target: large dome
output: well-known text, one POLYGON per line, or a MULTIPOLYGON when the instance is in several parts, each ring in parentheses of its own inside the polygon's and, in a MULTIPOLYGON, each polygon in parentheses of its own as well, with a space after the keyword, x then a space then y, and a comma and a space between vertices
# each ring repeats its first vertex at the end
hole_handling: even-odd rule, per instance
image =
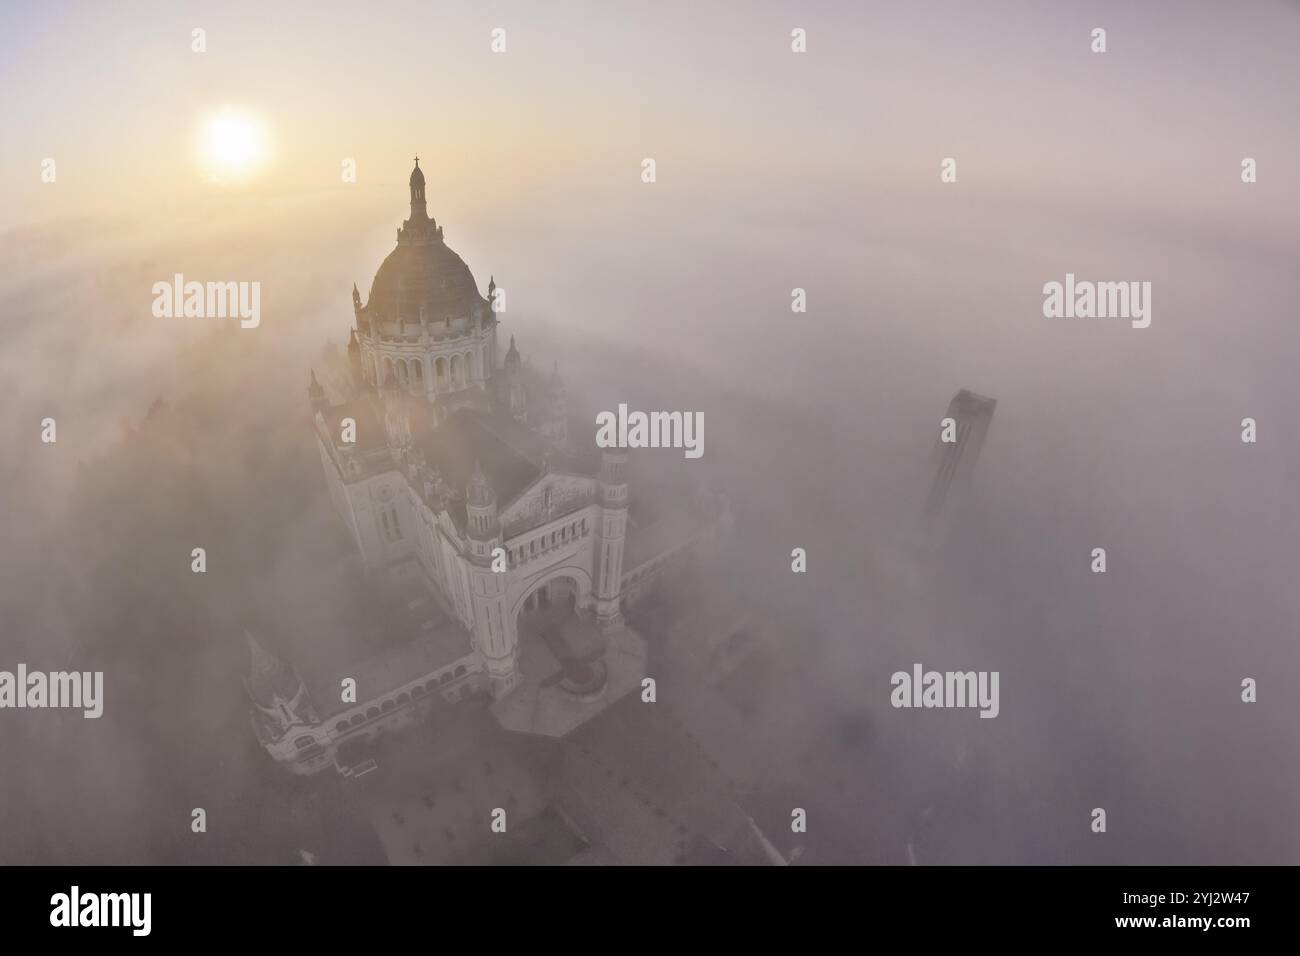
POLYGON ((439 239, 430 242, 414 243, 401 242, 386 258, 375 275, 366 309, 372 319, 395 320, 400 317, 412 322, 420 321, 422 306, 427 320, 431 322, 474 316, 485 303, 469 269, 460 256, 439 239))
POLYGON ((398 231, 398 245, 385 259, 375 276, 364 312, 368 321, 395 322, 400 318, 417 324, 423 318, 431 323, 462 319, 476 319, 487 303, 480 295, 472 274, 462 259, 443 242, 443 229, 428 216, 425 197, 425 178, 417 161, 410 177, 410 216, 398 231))

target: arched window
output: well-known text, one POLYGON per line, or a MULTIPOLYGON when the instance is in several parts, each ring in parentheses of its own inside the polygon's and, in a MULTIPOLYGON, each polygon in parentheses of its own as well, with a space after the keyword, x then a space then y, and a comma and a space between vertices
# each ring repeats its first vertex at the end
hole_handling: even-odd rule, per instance
POLYGON ((451 358, 450 365, 450 371, 452 387, 457 388, 463 384, 464 376, 463 361, 460 355, 456 355, 451 358))
POLYGON ((383 362, 383 380, 379 383, 382 384, 394 377, 393 363, 390 357, 384 357, 383 362))
POLYGON ((459 665, 455 670, 455 677, 459 677, 464 676, 467 671, 466 665, 459 665))
POLYGON ((400 706, 410 702, 411 698, 410 694, 404 692, 399 694, 397 698, 397 702, 400 706))
POLYGON ((449 671, 442 674, 439 679, 439 684, 445 684, 450 682, 453 678, 453 674, 449 671))
POLYGON ((380 715, 380 711, 378 707, 372 707, 367 710, 366 715, 367 719, 372 719, 380 715))
POLYGON ((303 735, 295 739, 295 746, 301 750, 307 748, 315 743, 315 739, 310 735, 303 735))
POLYGON ((464 373, 467 381, 472 381, 475 379, 474 364, 474 354, 472 351, 464 353, 464 373))
POLYGON ((407 385, 409 374, 406 360, 399 359, 396 364, 397 379, 400 384, 407 385))
POLYGON ((440 356, 436 358, 434 366, 435 376, 435 386, 439 388, 446 388, 448 384, 448 370, 446 358, 440 356))
POLYGON ((417 698, 421 697, 425 695, 425 688, 421 685, 417 685, 411 692, 413 698, 417 698))
POLYGON ((337 733, 342 733, 346 731, 350 725, 349 721, 345 719, 338 722, 335 729, 337 733))
POLYGON ((395 709, 395 703, 391 700, 386 700, 382 703, 381 708, 382 712, 387 712, 395 709))
POLYGON ((412 370, 413 383, 422 383, 424 378, 423 373, 423 359, 412 360, 412 370))

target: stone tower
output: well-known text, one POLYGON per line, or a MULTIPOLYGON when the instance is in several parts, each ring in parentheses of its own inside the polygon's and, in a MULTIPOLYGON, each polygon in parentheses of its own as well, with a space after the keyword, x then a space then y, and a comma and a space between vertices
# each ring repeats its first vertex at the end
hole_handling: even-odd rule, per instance
POLYGON ((502 540, 495 493, 477 461, 466 492, 466 534, 470 544, 469 565, 474 641, 482 657, 494 696, 502 696, 514 688, 520 679, 517 669, 517 643, 513 633, 513 622, 507 620, 504 603, 509 576, 502 551, 494 559, 493 552, 501 548, 502 540), (504 570, 493 570, 493 564, 504 570))
POLYGON ((601 456, 601 466, 598 480, 599 494, 599 512, 596 547, 596 598, 597 624, 606 632, 617 630, 624 626, 619 601, 621 585, 628 501, 628 488, 626 477, 627 451, 620 449, 603 449, 601 456))

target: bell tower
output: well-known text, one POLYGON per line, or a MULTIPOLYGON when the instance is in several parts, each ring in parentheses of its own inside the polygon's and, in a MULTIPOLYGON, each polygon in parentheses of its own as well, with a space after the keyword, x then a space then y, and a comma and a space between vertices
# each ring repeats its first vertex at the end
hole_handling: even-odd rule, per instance
POLYGON ((501 548, 502 540, 495 493, 477 461, 466 492, 467 537, 470 547, 468 571, 470 577, 474 640, 484 662, 494 696, 500 697, 512 691, 522 678, 517 669, 517 642, 513 634, 513 626, 507 623, 504 603, 506 587, 509 576, 508 567, 497 571, 503 558, 493 559, 493 552, 501 548))
POLYGON ((540 426, 540 431, 553 442, 562 448, 567 445, 567 392, 558 371, 558 362, 556 362, 548 382, 546 398, 546 417, 540 426))
POLYGON ((620 630, 623 626, 620 602, 623 556, 626 532, 628 489, 625 471, 628 456, 626 450, 613 448, 602 450, 600 472, 598 480, 600 500, 598 523, 596 563, 597 569, 596 599, 597 624, 605 633, 620 630))

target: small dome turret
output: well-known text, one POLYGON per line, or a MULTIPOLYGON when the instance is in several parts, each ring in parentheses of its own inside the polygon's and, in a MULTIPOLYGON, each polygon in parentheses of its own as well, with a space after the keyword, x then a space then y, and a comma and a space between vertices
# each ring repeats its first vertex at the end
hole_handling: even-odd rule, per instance
POLYGON ((482 469, 480 463, 476 461, 475 466, 467 491, 467 503, 474 506, 483 507, 491 505, 495 502, 495 495, 482 469))

